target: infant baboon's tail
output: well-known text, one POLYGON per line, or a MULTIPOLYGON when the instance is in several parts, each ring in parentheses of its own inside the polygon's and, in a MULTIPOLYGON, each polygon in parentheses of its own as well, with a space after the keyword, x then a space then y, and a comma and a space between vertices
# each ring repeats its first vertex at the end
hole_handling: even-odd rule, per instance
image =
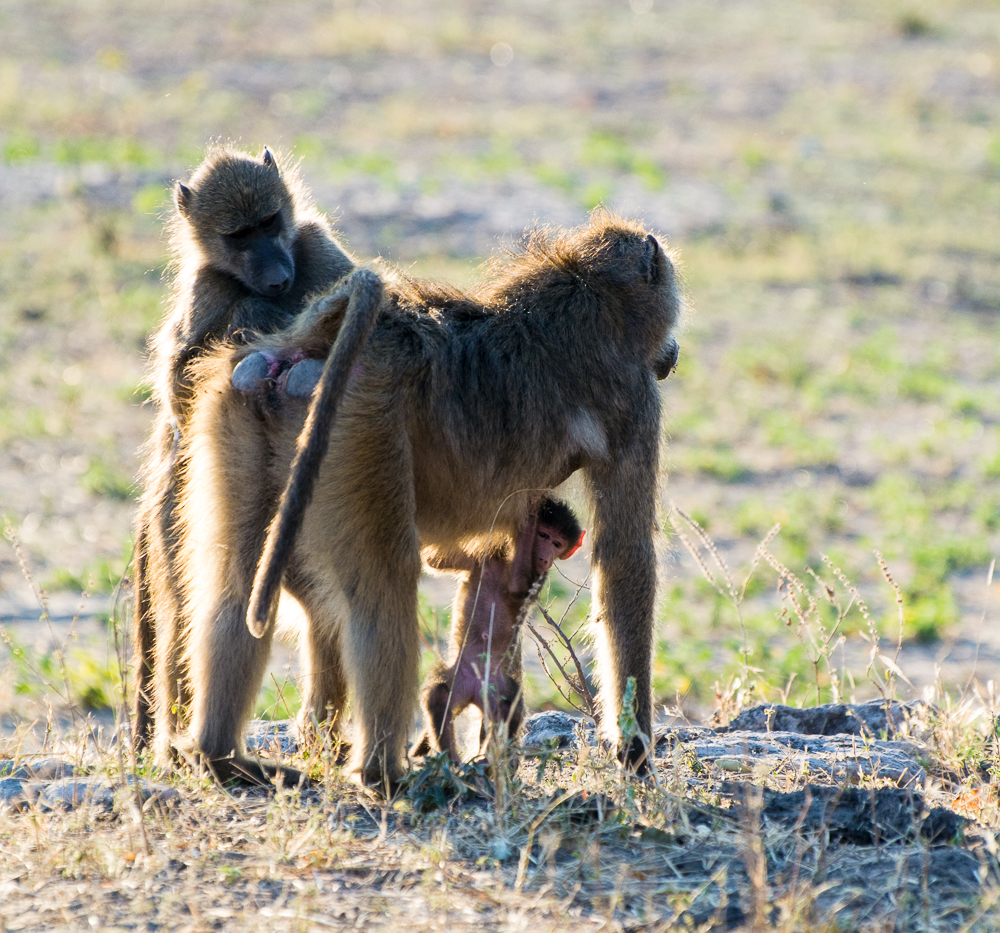
POLYGON ((344 319, 333 347, 325 362, 320 379, 313 393, 307 418, 297 443, 297 449, 275 518, 271 522, 254 581, 247 616, 247 627, 255 637, 262 638, 268 630, 284 572, 328 446, 331 429, 354 367, 367 341, 382 303, 383 285, 375 272, 360 268, 328 299, 334 304, 348 302, 344 319))

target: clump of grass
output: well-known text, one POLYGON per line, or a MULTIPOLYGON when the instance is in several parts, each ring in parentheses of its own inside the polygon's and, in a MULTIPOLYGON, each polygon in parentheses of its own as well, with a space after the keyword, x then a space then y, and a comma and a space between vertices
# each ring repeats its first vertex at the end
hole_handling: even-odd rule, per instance
POLYGON ((130 478, 119 470, 107 464, 104 460, 92 459, 89 465, 80 478, 80 485, 87 492, 92 495, 102 496, 123 501, 130 499, 134 494, 134 483, 130 478))
POLYGON ((792 631, 804 650, 804 659, 812 679, 810 698, 800 694, 800 701, 840 702, 845 672, 833 657, 850 634, 849 617, 854 616, 860 623, 858 633, 868 646, 865 676, 885 699, 894 698, 899 671, 898 660, 907 626, 904 595, 881 553, 874 553, 881 575, 893 590, 897 613, 897 636, 892 657, 882 652, 880 630, 857 586, 829 556, 820 556, 826 574, 808 567, 803 575, 798 574, 776 556, 771 547, 782 528, 777 522, 762 539, 741 582, 737 584, 721 552, 699 523, 684 511, 673 506, 673 528, 703 576, 735 616, 741 638, 740 674, 731 678, 725 686, 715 685, 719 719, 730 719, 754 697, 762 699, 778 696, 785 704, 798 671, 792 670, 788 680, 777 685, 768 678, 774 673, 751 663, 752 652, 745 611, 754 575, 763 564, 775 573, 779 606, 775 616, 785 629, 792 631))

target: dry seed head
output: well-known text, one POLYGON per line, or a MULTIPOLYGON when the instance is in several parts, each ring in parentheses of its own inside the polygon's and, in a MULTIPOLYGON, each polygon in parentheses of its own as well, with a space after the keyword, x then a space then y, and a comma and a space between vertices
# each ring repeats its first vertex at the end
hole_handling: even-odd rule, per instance
POLYGON ((705 563, 702 559, 699 551, 681 529, 675 526, 678 536, 694 560, 708 582, 718 591, 722 593, 722 588, 715 579, 705 563))
POLYGON ((835 576, 854 599, 863 618, 867 621, 869 620, 869 612, 868 608, 856 586, 850 582, 846 576, 839 567, 835 567, 830 558, 824 554, 821 559, 831 570, 835 576))
POLYGON ((875 555, 880 568, 884 577, 888 583, 893 589, 896 595, 896 603, 902 606, 903 598, 900 586, 894 579, 887 565, 881 552, 875 550, 875 555))
POLYGON ((736 599, 737 595, 730 571, 724 559, 719 553, 714 543, 697 521, 673 504, 673 508, 695 532, 702 544, 711 555, 721 571, 731 598, 736 599))

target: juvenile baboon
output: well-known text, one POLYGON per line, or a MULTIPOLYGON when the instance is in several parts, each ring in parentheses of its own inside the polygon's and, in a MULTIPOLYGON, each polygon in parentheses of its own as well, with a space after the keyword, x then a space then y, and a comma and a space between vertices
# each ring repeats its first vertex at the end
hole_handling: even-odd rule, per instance
POLYGON ((175 213, 170 224, 173 284, 170 308, 151 342, 151 364, 157 413, 143 468, 145 490, 137 516, 133 575, 137 737, 142 746, 151 738, 150 701, 155 688, 164 695, 158 711, 171 717, 177 701, 186 702, 186 677, 177 663, 182 632, 176 560, 176 499, 184 469, 178 458, 191 400, 187 366, 213 344, 282 329, 304 308, 307 298, 346 276, 355 265, 337 243, 325 218, 315 208, 295 169, 283 168, 266 148, 260 158, 223 146, 212 151, 186 184, 178 183, 174 191, 175 213))
MULTIPOLYGON (((531 490, 551 489, 582 468, 593 505, 593 616, 598 633, 604 725, 613 740, 628 678, 635 678, 637 726, 650 735, 655 553, 653 543, 660 429, 658 378, 668 374, 678 355, 672 331, 681 309, 673 265, 654 237, 634 223, 596 213, 587 226, 560 237, 537 231, 518 255, 496 263, 488 281, 466 293, 398 276, 388 279, 379 318, 356 365, 335 420, 324 385, 334 373, 329 360, 310 404, 288 395, 275 418, 262 419, 251 396, 231 385, 234 365, 257 351, 275 359, 322 356, 331 341, 322 332, 310 346, 299 331, 266 336, 235 352, 219 352, 198 365, 191 422, 186 435, 187 478, 181 500, 184 587, 191 630, 185 646, 192 687, 188 745, 210 763, 253 769, 242 750, 242 728, 259 684, 270 646, 277 580, 303 607, 304 714, 340 730, 349 693, 354 723, 352 768, 363 782, 390 785, 400 776, 419 689, 417 595, 421 546, 482 556, 490 532, 513 538, 529 513, 531 490), (297 438, 309 407, 309 426, 297 438), (267 543, 253 582, 266 531, 267 543)), ((619 749, 623 760, 637 766, 646 752, 638 739, 619 749)))
POLYGON ((568 559, 581 545, 584 533, 572 511, 563 501, 545 498, 517 535, 511 557, 506 547, 491 549, 481 560, 461 549, 424 551, 423 558, 432 569, 459 573, 460 579, 453 605, 449 660, 436 664, 426 677, 420 696, 426 723, 424 736, 415 744, 413 755, 446 750, 454 761, 459 760, 453 720, 469 705, 476 705, 483 714, 480 742, 482 751, 491 725, 496 724, 512 737, 516 735, 523 719, 521 637, 521 624, 555 559, 568 559))

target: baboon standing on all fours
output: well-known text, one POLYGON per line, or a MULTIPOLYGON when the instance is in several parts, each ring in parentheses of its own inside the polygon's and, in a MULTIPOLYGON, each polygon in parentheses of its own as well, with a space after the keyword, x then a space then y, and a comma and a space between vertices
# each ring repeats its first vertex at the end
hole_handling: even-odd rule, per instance
MULTIPOLYGON (((349 695, 354 723, 351 769, 366 783, 391 785, 401 774, 419 691, 418 585, 421 546, 483 555, 491 533, 513 538, 529 513, 532 491, 553 488, 582 468, 593 514, 594 619, 598 636, 604 728, 615 731, 628 678, 635 678, 637 726, 649 736, 652 719, 651 668, 656 567, 654 541, 661 403, 656 380, 667 375, 678 357, 672 333, 681 309, 672 263, 657 241, 638 225, 597 213, 587 226, 557 238, 536 232, 519 255, 497 263, 487 282, 468 293, 398 277, 388 277, 377 322, 356 365, 340 377, 350 381, 339 412, 331 410, 325 390, 329 361, 310 405, 288 398, 275 418, 262 419, 253 399, 231 386, 234 365, 258 352, 275 360, 324 355, 330 340, 305 347, 301 334, 275 334, 234 352, 219 352, 198 363, 190 428, 184 435, 187 474, 180 505, 183 578, 190 632, 184 646, 191 675, 191 725, 175 743, 225 776, 261 772, 243 751, 242 731, 267 664, 278 584, 302 604, 303 714, 341 729, 349 695), (288 483, 275 521, 275 491, 288 483), (273 545, 290 528, 291 547, 273 545), (266 531, 268 543, 252 586, 266 531), (312 442, 325 429, 330 444, 312 442), (309 407, 309 426, 298 440, 309 407)), ((619 750, 623 759, 638 765, 646 750, 638 740, 619 750)), ((354 319, 348 309, 337 344, 354 319)))
POLYGON ((517 534, 511 556, 508 548, 495 549, 479 559, 462 550, 442 551, 433 549, 423 552, 423 558, 432 569, 461 574, 453 605, 448 662, 437 662, 425 679, 421 698, 426 730, 411 752, 417 755, 446 750, 454 761, 459 761, 454 720, 468 705, 476 705, 483 714, 479 749, 483 753, 490 728, 499 727, 509 738, 517 735, 523 719, 521 633, 523 622, 554 561, 569 559, 581 545, 584 533, 571 509, 564 502, 546 497, 517 534))
POLYGON ((282 329, 303 309, 307 299, 350 273, 355 265, 335 240, 326 219, 314 210, 310 197, 295 171, 281 167, 267 148, 259 159, 226 146, 212 150, 187 183, 175 187, 175 214, 170 224, 173 282, 170 308, 150 345, 157 414, 143 469, 144 492, 136 521, 134 572, 137 736, 141 745, 147 744, 151 734, 150 705, 154 676, 163 701, 158 704, 160 714, 172 716, 177 700, 187 703, 186 674, 178 665, 183 630, 176 562, 176 500, 184 467, 178 459, 192 396, 186 367, 213 344, 282 329))

